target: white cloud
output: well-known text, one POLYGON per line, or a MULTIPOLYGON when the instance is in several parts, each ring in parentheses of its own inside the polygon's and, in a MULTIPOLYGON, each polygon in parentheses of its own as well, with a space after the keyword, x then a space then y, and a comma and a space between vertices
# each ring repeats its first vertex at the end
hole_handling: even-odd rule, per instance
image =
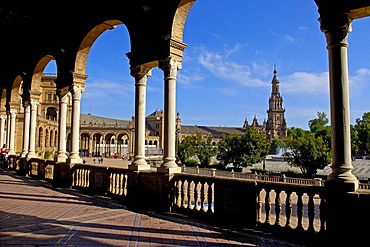
MULTIPOLYGON (((349 77, 349 78, 351 89, 352 90, 362 89, 365 85, 365 83, 368 83, 370 75, 370 69, 366 68, 361 68, 357 70, 356 69, 355 75, 349 77)), ((362 93, 362 90, 361 91, 362 93)))
POLYGON ((83 99, 93 99, 95 100, 104 99, 125 97, 133 95, 134 89, 134 83, 121 83, 106 81, 95 81, 93 82, 87 82, 86 85, 85 91, 82 95, 83 99))
POLYGON ((308 95, 306 94, 315 95, 329 95, 329 83, 328 72, 319 73, 313 74, 315 73, 299 72, 294 72, 293 74, 279 78, 281 90, 285 93, 303 94, 308 95))
POLYGON ((177 81, 179 84, 180 85, 185 88, 193 88, 200 87, 200 83, 204 78, 199 72, 195 71, 196 72, 191 72, 187 70, 185 71, 180 71, 177 75, 177 81))
POLYGON ((240 85, 245 86, 251 86, 258 87, 263 86, 267 86, 270 84, 265 82, 254 76, 254 72, 253 68, 258 66, 252 66, 240 64, 234 62, 229 60, 226 54, 230 54, 227 52, 223 54, 219 54, 203 50, 198 58, 198 62, 206 69, 215 76, 224 80, 234 82, 240 85))
POLYGON ((275 32, 271 32, 273 35, 283 40, 283 41, 287 41, 288 43, 292 44, 296 42, 296 39, 292 36, 288 34, 280 34, 275 32))

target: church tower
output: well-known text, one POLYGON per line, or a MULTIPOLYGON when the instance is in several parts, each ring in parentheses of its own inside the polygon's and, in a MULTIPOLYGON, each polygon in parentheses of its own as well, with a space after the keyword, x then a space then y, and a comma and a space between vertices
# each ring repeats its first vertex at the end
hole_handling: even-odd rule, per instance
POLYGON ((274 75, 271 83, 272 85, 272 90, 271 95, 269 99, 269 108, 267 111, 268 116, 266 128, 266 132, 268 139, 277 139, 282 138, 287 136, 287 126, 284 114, 285 110, 283 107, 283 99, 280 94, 279 85, 280 83, 277 77, 276 65, 274 68, 274 75))

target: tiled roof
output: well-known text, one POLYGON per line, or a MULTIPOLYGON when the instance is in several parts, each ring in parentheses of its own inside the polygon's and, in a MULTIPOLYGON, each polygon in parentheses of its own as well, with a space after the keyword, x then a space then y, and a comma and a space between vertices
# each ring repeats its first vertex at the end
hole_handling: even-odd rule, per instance
POLYGON ((80 123, 83 124, 87 124, 91 122, 98 125, 103 123, 109 125, 116 124, 116 122, 119 126, 128 125, 130 121, 110 118, 103 117, 80 113, 80 123))
POLYGON ((244 129, 240 127, 224 127, 200 126, 195 125, 197 126, 182 125, 181 128, 181 133, 184 134, 195 134, 199 132, 206 134, 210 134, 213 136, 220 136, 221 138, 222 134, 224 134, 228 135, 229 134, 241 134, 245 132, 245 129, 244 129))

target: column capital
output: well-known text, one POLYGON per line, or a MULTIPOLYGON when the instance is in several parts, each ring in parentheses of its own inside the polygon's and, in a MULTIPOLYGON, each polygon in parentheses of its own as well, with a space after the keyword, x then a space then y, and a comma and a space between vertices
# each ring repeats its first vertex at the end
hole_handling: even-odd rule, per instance
POLYGON ((65 86, 67 87, 59 88, 57 89, 56 92, 59 97, 62 98, 68 94, 69 92, 70 94, 70 88, 69 86, 65 86))
POLYGON ((35 110, 37 107, 39 103, 39 101, 37 100, 31 100, 29 103, 31 107, 31 110, 35 110))
POLYGON ((24 109, 30 108, 29 107, 30 103, 30 99, 22 99, 22 105, 24 109))
POLYGON ((11 116, 15 116, 17 114, 17 110, 15 109, 10 109, 10 112, 11 116))
POLYGON ((350 33, 352 29, 351 27, 352 21, 348 13, 340 13, 342 14, 332 15, 323 15, 319 17, 320 27, 321 31, 325 34, 328 46, 329 47, 333 45, 337 45, 339 44, 343 45, 348 46, 347 39, 348 33, 350 33))
POLYGON ((167 57, 166 59, 159 61, 159 68, 164 71, 165 77, 169 77, 176 78, 177 72, 179 70, 182 68, 182 64, 174 58, 172 57, 167 57))
POLYGON ((73 85, 69 87, 71 88, 69 89, 73 97, 73 100, 80 100, 81 98, 81 96, 84 90, 84 87, 82 87, 77 85, 73 85))
POLYGON ((146 77, 150 77, 152 74, 152 68, 147 67, 142 65, 140 65, 136 66, 130 67, 130 72, 131 76, 135 77, 135 78, 140 80, 141 79, 145 76, 146 77))

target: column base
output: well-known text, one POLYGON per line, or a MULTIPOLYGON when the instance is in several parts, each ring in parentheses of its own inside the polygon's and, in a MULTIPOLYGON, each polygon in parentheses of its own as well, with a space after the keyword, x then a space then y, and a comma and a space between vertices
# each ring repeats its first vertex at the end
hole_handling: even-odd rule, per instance
POLYGON ((325 187, 333 193, 350 192, 354 192, 358 189, 359 185, 359 182, 357 178, 352 172, 352 165, 350 164, 336 164, 331 166, 332 170, 332 171, 327 178, 325 182, 325 187))
POLYGON ((56 157, 54 161, 58 163, 65 163, 67 161, 67 157, 64 158, 60 157, 56 157))
POLYGON ((134 163, 130 163, 132 164, 128 165, 128 169, 134 171, 139 171, 150 170, 151 168, 151 166, 147 164, 145 164, 135 165, 134 163))
POLYGON ((358 180, 348 181, 341 180, 337 179, 338 180, 329 180, 325 181, 325 186, 326 190, 330 191, 330 193, 334 193, 334 194, 338 193, 355 192, 359 188, 359 184, 358 180))
POLYGON ((37 156, 35 152, 29 152, 26 157, 28 159, 33 158, 37 158, 37 156))
POLYGON ((71 164, 76 164, 83 163, 81 158, 69 158, 68 163, 71 164))
POLYGON ((62 153, 58 153, 54 160, 54 161, 62 163, 66 162, 68 158, 66 154, 63 152, 62 153))
POLYGON ((158 167, 157 170, 158 173, 171 174, 176 173, 180 173, 182 172, 182 168, 180 167, 165 167, 161 166, 163 167, 158 167))

